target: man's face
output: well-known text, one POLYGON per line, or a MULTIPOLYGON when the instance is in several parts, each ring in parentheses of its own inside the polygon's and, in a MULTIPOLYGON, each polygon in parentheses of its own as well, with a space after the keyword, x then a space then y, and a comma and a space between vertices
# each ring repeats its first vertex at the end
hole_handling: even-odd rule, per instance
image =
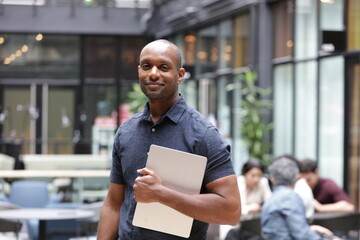
POLYGON ((140 86, 143 92, 148 98, 150 100, 166 100, 178 96, 178 86, 181 82, 185 73, 183 68, 178 69, 177 53, 175 49, 170 45, 162 43, 156 43, 156 42, 148 45, 143 49, 140 55, 140 63, 138 67, 139 80, 140 86))
POLYGON ((318 181, 318 175, 317 171, 315 172, 313 172, 301 173, 301 177, 303 177, 307 182, 311 189, 314 189, 318 181))

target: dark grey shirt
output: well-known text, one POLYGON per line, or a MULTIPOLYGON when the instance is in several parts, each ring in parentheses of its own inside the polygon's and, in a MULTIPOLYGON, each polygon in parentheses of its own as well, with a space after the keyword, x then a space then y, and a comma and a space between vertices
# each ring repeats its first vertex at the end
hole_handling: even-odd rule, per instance
MULTIPOLYGON (((210 122, 194 109, 187 105, 181 96, 162 119, 155 124, 151 121, 148 104, 146 106, 143 111, 134 116, 122 125, 116 133, 113 150, 113 158, 110 179, 112 182, 125 185, 125 196, 120 215, 119 235, 122 240, 134 239, 138 240, 143 239, 169 240, 184 239, 184 238, 162 233, 133 226, 132 221, 136 204, 133 192, 133 184, 138 175, 136 170, 145 167, 148 153, 151 144, 154 144, 208 157, 208 161, 202 186, 201 193, 206 193, 206 184, 218 179, 235 173, 230 158, 230 147, 225 142, 217 130, 210 122)), ((206 238, 208 224, 200 221, 194 220, 190 237, 188 239, 200 240, 206 238)))

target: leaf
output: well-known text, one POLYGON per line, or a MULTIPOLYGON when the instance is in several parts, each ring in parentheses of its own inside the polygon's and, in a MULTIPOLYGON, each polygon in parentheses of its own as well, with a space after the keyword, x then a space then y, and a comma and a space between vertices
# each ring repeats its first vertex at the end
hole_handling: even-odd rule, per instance
POLYGON ((273 104, 271 100, 267 98, 272 92, 271 88, 262 88, 256 85, 257 79, 257 73, 249 70, 244 73, 238 75, 237 77, 241 82, 241 86, 240 93, 242 94, 241 109, 237 111, 241 118, 241 124, 240 131, 244 142, 248 148, 249 154, 250 156, 258 158, 263 164, 268 165, 270 162, 271 156, 268 151, 271 149, 271 143, 269 139, 273 124, 265 121, 265 115, 268 110, 272 108, 273 104))

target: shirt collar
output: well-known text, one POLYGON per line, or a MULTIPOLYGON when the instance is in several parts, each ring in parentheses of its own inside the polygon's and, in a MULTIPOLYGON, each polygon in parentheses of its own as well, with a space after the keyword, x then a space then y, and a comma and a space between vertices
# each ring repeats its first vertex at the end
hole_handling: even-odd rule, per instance
MULTIPOLYGON (((179 93, 179 97, 177 100, 168 111, 164 116, 163 118, 167 117, 168 118, 172 121, 177 124, 178 123, 180 118, 185 110, 187 105, 183 97, 179 93)), ((147 102, 144 108, 143 115, 144 113, 144 119, 147 120, 151 121, 150 114, 149 103, 147 102)))
POLYGON ((180 118, 185 110, 186 106, 186 103, 182 96, 180 95, 178 99, 165 115, 166 116, 172 121, 177 124, 178 123, 180 118))

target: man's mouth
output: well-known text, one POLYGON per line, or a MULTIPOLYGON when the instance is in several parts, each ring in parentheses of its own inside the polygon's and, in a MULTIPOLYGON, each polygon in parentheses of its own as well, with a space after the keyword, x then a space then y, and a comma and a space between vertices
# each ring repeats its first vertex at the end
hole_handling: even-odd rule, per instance
POLYGON ((146 87, 151 90, 156 90, 162 87, 163 87, 164 84, 163 84, 156 82, 148 82, 147 84, 146 82, 146 87))

